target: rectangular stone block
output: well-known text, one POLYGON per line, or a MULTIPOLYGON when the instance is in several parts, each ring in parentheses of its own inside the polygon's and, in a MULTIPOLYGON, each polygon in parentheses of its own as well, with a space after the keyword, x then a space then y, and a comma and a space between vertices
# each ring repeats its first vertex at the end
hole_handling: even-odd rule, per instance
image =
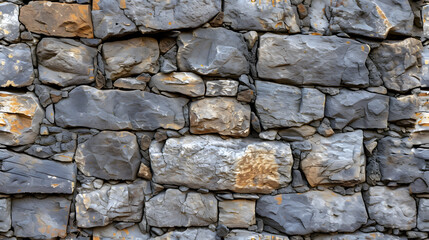
POLYGON ((0 198, 0 232, 8 232, 11 226, 11 199, 9 198, 0 198))
POLYGON ((256 224, 255 211, 255 201, 251 200, 246 200, 240 199, 238 200, 227 200, 219 202, 219 223, 220 223, 230 228, 247 228, 251 225, 256 224))
POLYGON ((419 204, 418 211, 417 226, 419 230, 424 231, 429 231, 429 199, 420 199, 419 204))
MULTIPOLYGON (((29 46, 23 43, 20 43, 7 46, 0 45, 0 70, 2 74, 0 76, 0 87, 23 87, 31 85, 33 83, 34 77, 32 58, 31 50, 29 46)), ((1 31, 1 25, 0 27, 0 33, 1 31)))

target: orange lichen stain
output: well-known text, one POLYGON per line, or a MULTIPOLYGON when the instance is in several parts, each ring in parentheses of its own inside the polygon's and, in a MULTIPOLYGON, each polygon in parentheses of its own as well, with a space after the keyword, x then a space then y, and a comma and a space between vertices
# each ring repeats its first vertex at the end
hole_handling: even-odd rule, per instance
POLYGON ((275 26, 275 28, 279 28, 283 26, 283 23, 282 22, 278 22, 275 26))
POLYGON ((278 206, 279 205, 281 205, 282 201, 282 195, 278 195, 273 198, 277 201, 278 206))
POLYGON ((167 24, 172 25, 172 23, 170 22, 167 24))
POLYGON ((126 9, 126 0, 120 0, 120 8, 122 9, 126 9))
POLYGON ((423 96, 429 96, 429 92, 425 92, 423 93, 419 93, 419 96, 425 97, 423 96))
POLYGON ((51 187, 55 188, 59 186, 59 184, 51 184, 51 187))
POLYGON ((363 44, 361 47, 362 51, 365 51, 365 46, 363 44))
POLYGON ((99 240, 101 239, 97 236, 93 236, 93 240, 99 240))
POLYGON ((425 65, 428 65, 429 64, 429 60, 425 60, 425 65))
POLYGON ((350 44, 352 42, 348 41, 347 40, 346 44, 350 44))
POLYGON ((14 55, 10 54, 9 53, 8 58, 13 58, 13 56, 14 55))
POLYGON ((317 32, 313 32, 311 33, 310 34, 310 35, 314 35, 321 36, 322 34, 317 32))
POLYGON ((371 237, 375 239, 377 236, 377 235, 378 234, 374 233, 369 234, 371 235, 371 237))
POLYGON ((64 237, 67 235, 66 230, 66 228, 62 229, 53 227, 44 222, 43 219, 40 218, 40 216, 36 216, 38 222, 40 227, 39 226, 38 231, 42 234, 49 235, 53 238, 58 237, 64 237))
POLYGON ((100 10, 99 4, 98 6, 100 0, 93 0, 92 6, 92 10, 100 10))
POLYGON ((122 230, 127 234, 125 235, 129 235, 129 230, 127 229, 122 230))

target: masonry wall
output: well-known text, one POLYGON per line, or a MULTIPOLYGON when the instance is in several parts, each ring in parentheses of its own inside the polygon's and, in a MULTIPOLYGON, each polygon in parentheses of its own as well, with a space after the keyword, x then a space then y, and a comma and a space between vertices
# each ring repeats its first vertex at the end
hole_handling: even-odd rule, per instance
POLYGON ((0 1, 0 239, 53 239, 216 240, 287 239, 293 240, 358 239, 427 239, 429 230, 429 69, 429 23, 429 8, 424 1, 386 0, 69 0, 62 2, 15 0, 0 1))

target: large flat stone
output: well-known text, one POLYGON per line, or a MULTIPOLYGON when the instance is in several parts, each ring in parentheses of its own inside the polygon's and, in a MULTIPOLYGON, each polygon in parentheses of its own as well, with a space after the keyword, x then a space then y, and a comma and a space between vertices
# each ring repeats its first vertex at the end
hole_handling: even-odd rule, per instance
POLYGON ((9 198, 1 198, 0 201, 0 232, 8 232, 11 226, 11 199, 9 198))
POLYGON ((19 14, 19 5, 7 2, 2 2, 4 3, 0 3, 0 12, 3 12, 0 16, 0 39, 2 39, 9 42, 15 42, 19 39, 20 33, 19 27, 20 25, 18 18, 19 14))
POLYGON ((76 167, 74 163, 62 163, 55 161, 38 159, 27 155, 12 152, 5 149, 0 149, 0 193, 10 194, 23 193, 58 193, 71 194, 74 190, 76 179, 76 167))
POLYGON ((40 125, 44 116, 44 112, 37 98, 34 94, 29 92, 24 94, 4 91, 0 91, 0 144, 8 145, 12 146, 30 144, 34 142, 39 132, 40 125))
POLYGON ((389 111, 389 97, 385 95, 377 94, 361 90, 359 91, 354 91, 343 89, 341 89, 339 94, 332 96, 328 96, 326 100, 326 105, 325 116, 330 119, 332 129, 342 129, 348 125, 354 128, 359 128, 363 129, 370 128, 387 128, 387 123, 389 111))
POLYGON ((364 202, 360 193, 356 193, 350 196, 343 196, 335 193, 329 190, 323 191, 311 191, 304 193, 285 194, 273 196, 262 196, 257 202, 256 209, 256 213, 264 220, 264 224, 289 235, 303 235, 315 232, 353 232, 367 222, 367 214, 364 202))
POLYGON ((203 79, 197 75, 193 73, 183 72, 176 72, 168 74, 160 73, 153 75, 149 83, 149 87, 156 87, 158 90, 183 94, 192 97, 199 97, 204 95, 205 91, 205 85, 203 79))
POLYGON ((121 130, 125 129, 142 130, 154 130, 158 128, 162 128, 178 130, 184 127, 185 121, 183 113, 183 109, 188 100, 183 98, 170 98, 147 92, 137 91, 104 90, 104 91, 86 86, 81 86, 74 89, 69 93, 69 97, 55 104, 55 121, 57 125, 64 127, 85 127, 94 128, 102 130, 121 130))
POLYGON ((114 224, 110 224, 110 225, 103 227, 97 227, 93 229, 93 240, 102 240, 106 239, 111 240, 150 240, 150 234, 148 233, 142 233, 137 224, 131 227, 119 230, 115 228, 114 224))
POLYGON ((168 232, 161 236, 155 237, 154 236, 153 240, 170 240, 172 239, 189 240, 205 239, 209 240, 216 239, 216 233, 207 228, 188 228, 184 231, 178 231, 180 230, 172 231, 168 232))
POLYGON ((137 138, 134 134, 127 132, 103 131, 79 145, 76 152, 75 159, 78 169, 87 176, 91 176, 108 180, 132 180, 136 179, 141 157, 139 151, 139 146, 137 142, 137 138))
POLYGON ((418 211, 417 226, 419 230, 424 231, 429 231, 429 199, 420 199, 419 204, 418 211))
POLYGON ((247 228, 251 225, 256 224, 255 211, 255 200, 235 199, 237 200, 227 200, 219 202, 219 223, 224 225, 230 228, 247 228))
POLYGON ((312 145, 312 150, 305 158, 301 160, 301 168, 305 174, 308 182, 311 186, 326 185, 343 185, 348 186, 357 184, 365 181, 365 157, 363 143, 363 132, 359 130, 354 132, 335 134, 329 137, 323 137, 319 135, 315 135, 309 139, 312 145))
POLYGON ((233 229, 233 230, 229 232, 227 236, 226 235, 225 240, 240 240, 257 239, 261 239, 284 240, 288 240, 290 239, 286 236, 282 236, 280 235, 263 232, 264 233, 258 233, 247 231, 248 230, 233 229))
POLYGON ((269 31, 296 33, 301 32, 298 23, 299 21, 296 12, 293 8, 290 1, 261 1, 239 0, 224 0, 224 10, 225 14, 224 21, 226 23, 230 23, 232 28, 236 30, 246 30, 269 31))
POLYGON ((146 202, 145 211, 147 221, 150 226, 161 227, 179 227, 202 226, 207 226, 210 224, 217 222, 218 214, 217 206, 218 202, 213 194, 203 194, 192 192, 184 193, 177 189, 168 189, 164 192, 157 195, 146 202))
POLYGON ((167 31, 176 29, 191 28, 195 28, 200 26, 207 22, 217 15, 218 12, 221 11, 221 0, 195 0, 173 1, 132 0, 125 0, 122 1, 125 14, 136 24, 142 33, 148 33, 162 31, 167 31))
POLYGON ((256 81, 256 85, 257 95, 255 104, 256 110, 259 116, 262 125, 264 129, 299 126, 324 118, 325 99, 325 95, 318 90, 313 88, 300 88, 281 84, 262 81, 256 81))
POLYGON ((190 187, 195 189, 202 188, 213 190, 231 190, 236 192, 259 193, 269 193, 278 188, 285 187, 291 182, 292 157, 289 145, 281 142, 263 141, 247 139, 229 139, 225 140, 219 137, 208 135, 203 136, 187 136, 179 138, 170 138, 166 141, 164 147, 161 143, 155 142, 152 143, 150 149, 151 166, 154 174, 153 180, 157 183, 164 184, 172 184, 190 187))
POLYGON ((248 54, 247 46, 242 35, 224 28, 201 28, 193 31, 181 33, 178 38, 178 46, 179 46, 177 58, 179 67, 181 71, 191 71, 203 75, 226 77, 238 77, 249 72, 249 65, 247 59, 248 54))
POLYGON ((94 82, 95 78, 95 71, 94 60, 97 55, 97 49, 89 47, 75 40, 69 39, 43 38, 39 43, 37 47, 37 52, 39 76, 40 81, 45 84, 53 84, 62 87, 73 85, 88 84, 94 82))
POLYGON ((23 87, 31 85, 33 83, 34 77, 32 59, 31 50, 28 45, 21 43, 6 46, 0 45, 0 70, 2 74, 0 76, 0 87, 23 87))
POLYGON ((250 121, 251 109, 249 105, 241 103, 234 98, 218 97, 216 98, 205 98, 191 103, 189 113, 190 111, 190 133, 197 134, 218 133, 221 135, 225 135, 239 137, 245 137, 249 135, 250 131, 250 121))
POLYGON ((405 238, 397 236, 386 234, 379 232, 366 233, 360 232, 356 232, 354 233, 332 234, 320 234, 313 236, 312 237, 313 240, 405 240, 405 238))
POLYGON ((21 238, 42 239, 50 239, 58 237, 65 238, 67 234, 67 227, 69 218, 70 206, 71 201, 61 197, 49 197, 42 199, 31 197, 23 197, 25 198, 15 199, 12 202, 12 225, 14 229, 14 235, 21 238))
POLYGON ((348 86, 354 86, 358 87, 367 86, 369 83, 368 71, 365 64, 370 49, 368 45, 349 39, 332 36, 296 35, 282 35, 267 33, 260 37, 260 46, 258 50, 258 59, 257 68, 259 77, 265 79, 271 79, 283 83, 295 85, 348 86), (316 59, 324 59, 321 61, 316 59))
POLYGON ((91 18, 90 5, 76 4, 62 3, 47 1, 30 1, 28 5, 24 5, 20 10, 20 14, 19 19, 29 31, 50 36, 67 37, 76 37, 93 38, 93 28, 91 18))

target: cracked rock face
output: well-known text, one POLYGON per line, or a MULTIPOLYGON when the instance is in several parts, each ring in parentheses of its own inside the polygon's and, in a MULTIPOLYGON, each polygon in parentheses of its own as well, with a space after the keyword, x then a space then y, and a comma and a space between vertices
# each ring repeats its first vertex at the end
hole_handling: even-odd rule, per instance
POLYGON ((0 12, 3 12, 0 16, 0 39, 2 39, 9 42, 15 42, 19 39, 20 33, 19 28, 20 24, 18 19, 19 13, 19 6, 15 4, 7 2, 2 2, 4 3, 0 3, 0 12))
POLYGON ((153 238, 153 240, 164 240, 175 239, 186 240, 207 239, 215 239, 216 235, 216 233, 206 228, 188 228, 184 231, 171 231, 161 236, 153 238))
POLYGON ((234 80, 213 80, 211 81, 207 81, 206 84, 206 96, 236 96, 237 92, 238 92, 239 82, 234 80))
POLYGON ((367 222, 367 215, 364 203, 360 192, 350 196, 343 196, 328 190, 323 191, 311 191, 300 194, 301 193, 284 194, 273 196, 266 195, 257 200, 256 213, 264 220, 264 224, 289 235, 302 235, 309 234, 313 232, 353 232, 367 222))
POLYGON ((141 157, 139 151, 139 147, 137 141, 137 137, 131 133, 123 131, 119 132, 107 131, 103 131, 78 146, 76 153, 75 159, 78 169, 87 176, 92 176, 103 179, 110 180, 135 180, 140 164, 141 157))
POLYGON ((417 226, 419 230, 424 231, 429 231, 429 199, 420 199, 419 204, 418 211, 417 226))
MULTIPOLYGON (((28 45, 21 43, 6 46, 0 45, 0 70, 2 74, 0 76, 0 87, 23 87, 31 85, 33 83, 34 77, 31 50, 28 45)), ((0 27, 0 33, 1 31, 1 25, 0 27)))
POLYGON ((218 215, 217 204, 218 202, 213 194, 203 194, 192 192, 184 193, 177 189, 168 189, 163 193, 159 194, 149 200, 146 204, 145 210, 147 222, 150 226, 161 227, 178 227, 201 226, 207 226, 210 224, 217 222, 218 215))
POLYGON ((158 90, 163 91, 178 93, 186 95, 190 97, 199 97, 204 95, 205 91, 205 85, 203 79, 199 76, 193 73, 185 72, 176 72, 168 74, 160 73, 153 76, 152 77, 149 84, 150 87, 156 87, 158 90))
POLYGON ((292 35, 282 35, 267 33, 260 37, 260 46, 258 50, 258 58, 257 69, 259 77, 265 79, 271 79, 282 83, 296 85, 347 86, 355 86, 357 87, 368 86, 369 82, 368 71, 365 64, 370 49, 368 45, 360 43, 351 39, 340 38, 335 36, 292 35), (316 61, 316 59, 323 59, 323 61, 316 61))
POLYGON ((305 174, 308 182, 311 186, 326 185, 332 184, 349 186, 357 184, 365 181, 365 157, 363 145, 363 134, 361 130, 348 133, 339 133, 329 137, 323 137, 319 135, 315 135, 309 139, 312 145, 312 150, 301 162, 301 168, 305 174))
POLYGON ((318 90, 313 88, 303 88, 262 81, 256 81, 257 95, 255 105, 262 125, 264 129, 299 126, 324 118, 325 99, 325 95, 318 90))
POLYGON ((69 97, 55 104, 55 121, 59 126, 66 127, 85 127, 94 128, 102 130, 122 130, 126 129, 141 130, 154 130, 161 127, 162 128, 178 130, 184 127, 185 121, 183 113, 183 109, 188 100, 183 98, 170 98, 147 92, 138 91, 100 90, 87 86, 82 86, 74 88, 69 94, 69 97))
POLYGON ((287 186, 291 181, 292 157, 289 144, 278 142, 243 139, 231 139, 225 140, 219 137, 208 135, 203 136, 187 136, 179 138, 170 138, 166 141, 164 146, 156 141, 152 142, 150 149, 151 166, 154 173, 153 181, 162 184, 170 184, 186 186, 194 189, 203 188, 211 190, 231 190, 236 192, 251 193, 269 193, 276 189, 287 186))
POLYGON ((122 2, 125 13, 137 26, 142 33, 149 33, 161 31, 166 31, 184 28, 195 28, 200 26, 207 22, 217 15, 221 8, 221 0, 192 0, 170 1, 133 0, 125 0, 120 2, 122 2))
POLYGON ((6 232, 10 229, 11 225, 11 199, 9 198, 1 198, 0 201, 0 232, 6 232))
POLYGON ((204 98, 204 99, 192 102, 190 106, 190 132, 194 134, 199 134, 218 133, 221 135, 240 137, 245 137, 249 135, 250 131, 250 124, 251 110, 250 106, 246 104, 242 104, 234 98, 216 97, 218 98, 204 98))
POLYGON ((94 60, 97 54, 97 49, 89 47, 75 40, 69 39, 43 38, 39 43, 37 47, 39 78, 44 84, 51 84, 63 87, 73 85, 88 84, 94 82, 95 78, 95 71, 94 60))

